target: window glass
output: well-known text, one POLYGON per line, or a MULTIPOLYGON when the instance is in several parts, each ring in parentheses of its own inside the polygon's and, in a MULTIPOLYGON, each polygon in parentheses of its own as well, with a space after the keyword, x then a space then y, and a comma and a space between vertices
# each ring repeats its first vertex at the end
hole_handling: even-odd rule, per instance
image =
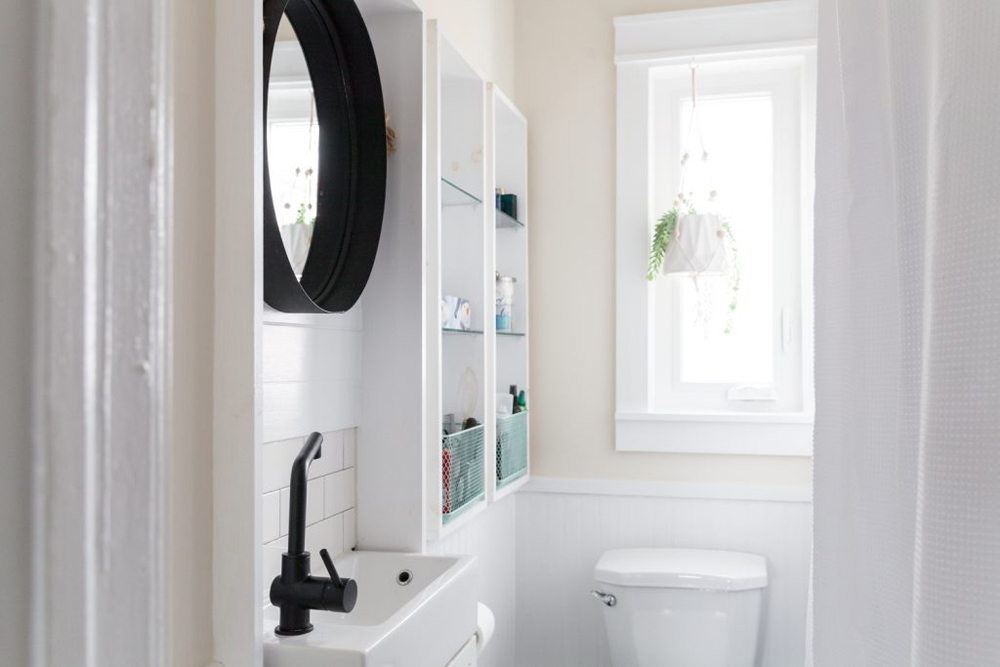
MULTIPOLYGON (((757 94, 704 97, 698 99, 698 118, 710 157, 706 163, 692 158, 684 183, 696 192, 712 189, 718 193, 714 208, 731 226, 738 256, 738 289, 733 293, 734 274, 722 277, 676 278, 657 281, 659 288, 679 289, 679 375, 682 383, 770 383, 774 380, 773 231, 774 174, 773 155, 773 112, 771 95, 765 92, 757 94), (730 309, 735 295, 736 309, 730 309)), ((677 129, 680 143, 684 145, 692 115, 691 97, 680 100, 677 129)), ((695 158, 700 154, 700 145, 685 148, 695 158)))

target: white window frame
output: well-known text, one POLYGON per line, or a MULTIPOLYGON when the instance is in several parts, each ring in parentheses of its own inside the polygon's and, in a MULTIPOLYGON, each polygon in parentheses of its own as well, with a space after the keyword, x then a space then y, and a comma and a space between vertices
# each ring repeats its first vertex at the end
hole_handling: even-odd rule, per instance
POLYGON ((616 450, 637 451, 804 456, 812 455, 813 403, 811 293, 812 259, 812 176, 815 103, 815 52, 817 13, 816 0, 783 0, 745 5, 620 17, 614 19, 617 79, 616 320, 616 450), (650 68, 707 60, 803 53, 809 61, 802 87, 803 123, 801 196, 802 204, 801 313, 802 397, 801 410, 761 412, 734 409, 707 411, 656 411, 652 406, 655 381, 652 351, 653 291, 645 276, 653 195, 650 189, 650 68))

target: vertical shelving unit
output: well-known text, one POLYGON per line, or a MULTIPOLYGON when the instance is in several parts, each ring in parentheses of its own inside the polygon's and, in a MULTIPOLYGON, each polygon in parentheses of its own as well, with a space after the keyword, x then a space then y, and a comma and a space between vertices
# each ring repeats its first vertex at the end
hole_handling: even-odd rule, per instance
POLYGON ((434 349, 428 356, 428 420, 427 483, 428 539, 438 538, 486 505, 488 479, 485 444, 494 432, 488 420, 492 408, 487 399, 487 330, 492 324, 492 285, 487 283, 487 189, 484 139, 485 135, 486 83, 438 31, 435 21, 428 24, 428 65, 434 72, 433 92, 428 90, 429 117, 437 119, 436 132, 428 132, 428 186, 436 195, 437 203, 429 202, 427 246, 428 271, 435 286, 428 288, 428 298, 435 306, 436 316, 428 326, 430 344, 434 349), (462 324, 446 323, 445 296, 461 299, 468 303, 469 321, 462 324), (446 415, 453 419, 446 435, 446 415), (431 368, 431 360, 437 356, 436 368, 431 368))
MULTIPOLYGON (((516 195, 516 212, 503 212, 497 206, 491 207, 494 275, 514 277, 514 292, 509 329, 498 329, 494 320, 495 334, 492 338, 494 383, 496 393, 507 393, 512 385, 528 394, 529 332, 528 309, 528 234, 529 208, 527 162, 527 121, 509 99, 493 83, 487 86, 489 98, 491 173, 494 190, 516 195)), ((490 468, 490 500, 496 500, 516 490, 528 480, 530 467, 528 432, 529 412, 525 411, 516 414, 495 416, 495 433, 488 456, 490 468)))
POLYGON ((528 391, 528 269, 527 124, 525 118, 495 86, 484 81, 440 32, 435 20, 427 23, 427 72, 425 94, 427 119, 426 152, 425 309, 425 343, 426 397, 424 534, 428 542, 438 540, 467 522, 490 503, 514 491, 529 479, 528 412, 498 418, 496 393, 507 393, 511 384, 528 391), (515 278, 511 328, 497 331, 495 277, 496 272, 515 278), (467 300, 471 316, 467 327, 443 324, 442 300, 446 295, 467 300), (518 211, 510 216, 496 209, 496 188, 518 196, 518 211), (456 432, 444 434, 444 415, 454 415, 456 432), (470 417, 476 424, 461 428, 470 417))

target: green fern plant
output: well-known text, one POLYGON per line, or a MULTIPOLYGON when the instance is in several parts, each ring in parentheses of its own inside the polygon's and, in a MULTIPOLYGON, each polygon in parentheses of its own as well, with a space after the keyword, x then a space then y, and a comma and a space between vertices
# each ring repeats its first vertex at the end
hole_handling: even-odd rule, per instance
POLYGON ((662 265, 666 251, 673 236, 676 228, 679 212, 677 208, 673 208, 659 218, 654 231, 647 272, 647 278, 650 282, 655 279, 657 273, 662 265))

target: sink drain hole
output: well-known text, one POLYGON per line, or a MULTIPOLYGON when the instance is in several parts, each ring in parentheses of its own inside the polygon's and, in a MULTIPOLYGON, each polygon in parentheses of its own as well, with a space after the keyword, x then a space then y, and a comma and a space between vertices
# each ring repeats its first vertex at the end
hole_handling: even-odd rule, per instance
POLYGON ((404 586, 408 585, 412 581, 413 577, 412 572, 408 570, 402 570, 397 574, 396 579, 398 585, 404 586))

